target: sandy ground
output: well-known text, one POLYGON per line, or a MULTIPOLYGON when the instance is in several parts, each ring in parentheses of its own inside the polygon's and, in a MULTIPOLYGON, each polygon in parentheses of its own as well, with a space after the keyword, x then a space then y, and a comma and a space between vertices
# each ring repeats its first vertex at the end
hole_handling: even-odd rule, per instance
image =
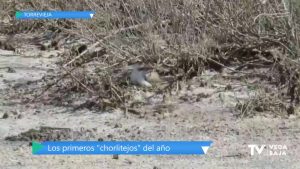
POLYGON ((251 118, 237 118, 235 108, 228 103, 229 98, 225 97, 226 103, 220 99, 220 95, 230 96, 233 91, 216 92, 217 88, 194 87, 182 91, 181 94, 191 98, 198 94, 204 93, 210 96, 199 100, 192 100, 179 101, 174 104, 175 110, 171 112, 155 113, 147 113, 143 115, 138 115, 117 110, 113 112, 96 112, 83 109, 75 111, 71 108, 46 105, 41 103, 31 104, 20 103, 18 99, 5 99, 4 95, 14 90, 12 86, 22 84, 42 78, 49 69, 54 68, 53 58, 40 57, 36 58, 17 55, 9 51, 0 50, 0 97, 0 118, 6 116, 0 120, 0 168, 7 169, 61 168, 84 168, 88 169, 95 168, 148 168, 152 169, 177 168, 252 168, 292 168, 300 168, 300 122, 299 117, 293 116, 288 118, 265 116, 255 116, 251 118), (160 140, 212 140, 213 144, 206 155, 200 156, 169 156, 120 155, 118 159, 113 159, 112 155, 74 156, 33 156, 28 141, 7 141, 4 137, 17 135, 30 129, 37 129, 41 126, 60 127, 70 128, 75 131, 79 131, 83 128, 93 131, 93 135, 77 137, 82 140, 160 140), (287 146, 286 155, 279 156, 259 155, 250 156, 249 144, 274 144, 287 146))

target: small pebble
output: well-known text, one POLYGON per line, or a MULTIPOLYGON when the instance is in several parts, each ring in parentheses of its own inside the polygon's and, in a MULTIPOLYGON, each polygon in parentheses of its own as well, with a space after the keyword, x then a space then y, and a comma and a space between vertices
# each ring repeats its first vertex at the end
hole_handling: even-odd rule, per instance
POLYGON ((4 119, 6 119, 10 116, 6 113, 4 113, 2 117, 4 119))
POLYGON ((23 118, 23 116, 24 115, 20 114, 16 117, 19 119, 23 118))
POLYGON ((123 126, 121 124, 117 123, 116 123, 114 127, 115 128, 121 128, 123 126))
POLYGON ((16 70, 10 67, 8 67, 7 72, 8 73, 16 73, 16 70))
POLYGON ((131 165, 132 163, 132 161, 128 159, 125 159, 125 161, 126 163, 131 165))
POLYGON ((115 160, 119 159, 119 155, 115 154, 113 155, 113 159, 117 159, 115 160))

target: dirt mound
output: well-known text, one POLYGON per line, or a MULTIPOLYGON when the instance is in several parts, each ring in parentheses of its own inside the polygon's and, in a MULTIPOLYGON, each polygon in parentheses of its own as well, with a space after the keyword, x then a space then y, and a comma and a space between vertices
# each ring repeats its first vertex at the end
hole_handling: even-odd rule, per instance
POLYGON ((20 133, 16 136, 9 136, 5 138, 5 140, 12 141, 36 141, 41 142, 49 140, 54 141, 78 140, 85 139, 83 140, 90 139, 95 139, 95 137, 93 134, 94 131, 82 128, 80 131, 73 131, 72 129, 68 128, 58 128, 41 126, 40 129, 31 129, 25 132, 20 133))

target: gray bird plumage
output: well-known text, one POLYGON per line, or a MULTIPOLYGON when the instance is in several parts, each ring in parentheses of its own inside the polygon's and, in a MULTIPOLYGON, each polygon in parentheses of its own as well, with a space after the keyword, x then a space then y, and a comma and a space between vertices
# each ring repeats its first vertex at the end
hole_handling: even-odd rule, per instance
POLYGON ((147 87, 152 87, 152 85, 148 82, 146 77, 147 71, 148 70, 144 70, 142 66, 138 65, 131 65, 133 66, 129 66, 129 70, 131 70, 130 76, 130 80, 133 84, 142 86, 147 87))

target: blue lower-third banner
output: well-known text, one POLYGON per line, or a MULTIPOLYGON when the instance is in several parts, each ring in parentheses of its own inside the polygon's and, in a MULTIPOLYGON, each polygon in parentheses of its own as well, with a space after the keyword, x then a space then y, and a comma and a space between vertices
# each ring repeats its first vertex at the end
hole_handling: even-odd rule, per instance
POLYGON ((35 155, 81 155, 104 154, 108 155, 111 154, 119 154, 138 155, 136 154, 144 155, 148 154, 157 155, 199 155, 206 154, 212 143, 212 141, 100 141, 102 142, 96 141, 48 141, 40 143, 36 142, 32 142, 32 153, 35 155))
POLYGON ((17 11, 15 15, 16 17, 16 19, 92 19, 95 14, 95 12, 91 11, 17 11))

